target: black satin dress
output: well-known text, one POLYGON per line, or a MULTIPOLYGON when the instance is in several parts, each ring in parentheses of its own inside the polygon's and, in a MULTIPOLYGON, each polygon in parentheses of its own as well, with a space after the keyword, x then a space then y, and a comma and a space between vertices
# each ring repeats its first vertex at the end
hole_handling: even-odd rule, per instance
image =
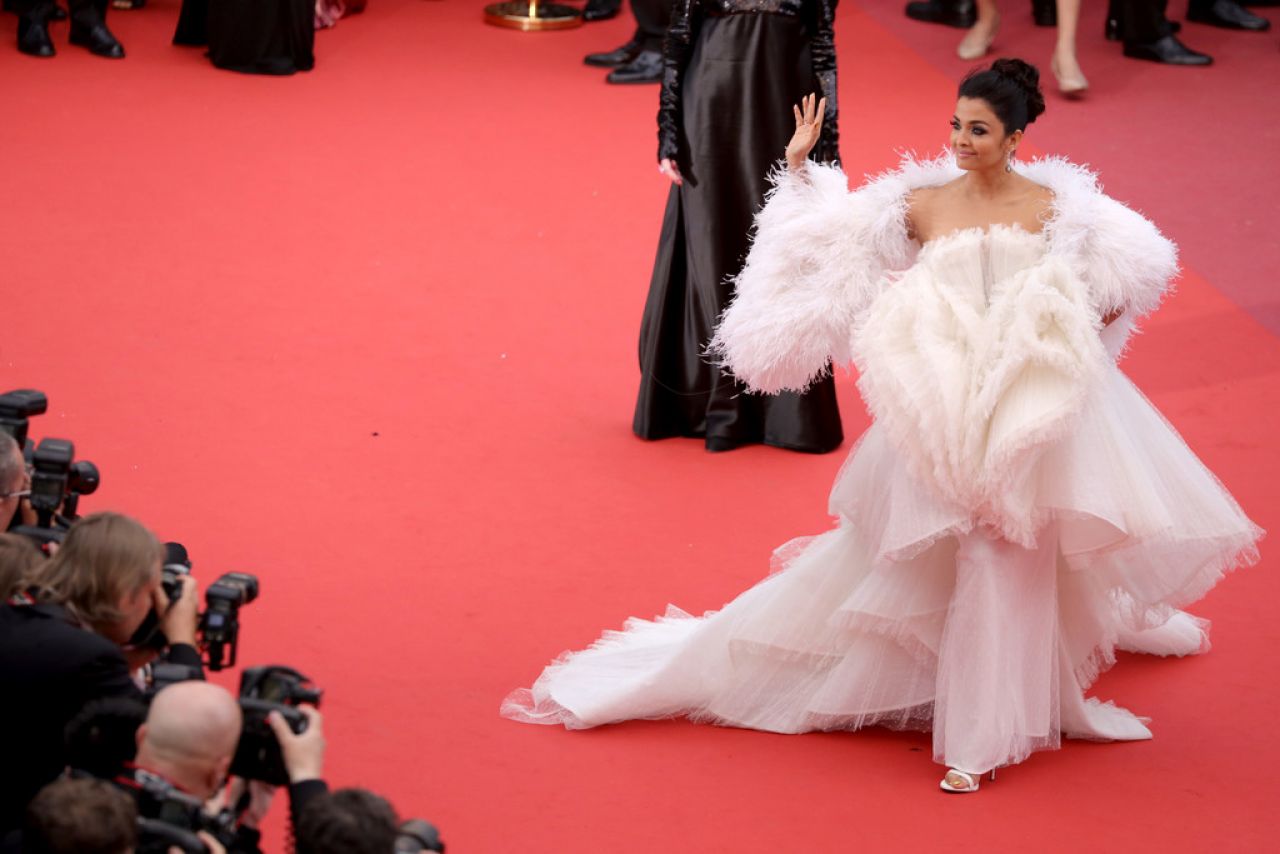
POLYGON ((813 91, 828 98, 822 138, 813 155, 824 162, 837 159, 835 56, 832 30, 836 0, 676 0, 665 46, 666 68, 659 115, 659 158, 675 159, 684 177, 684 185, 671 187, 640 335, 641 384, 632 428, 640 438, 704 437, 709 451, 756 443, 822 454, 838 447, 843 437, 833 380, 828 376, 804 394, 754 395, 703 355, 719 317, 733 296, 732 278, 739 272, 747 252, 753 216, 763 203, 769 171, 779 162, 795 129, 792 106, 813 91))
POLYGON ((174 40, 175 45, 208 46, 208 56, 215 67, 251 74, 286 75, 314 68, 315 0, 183 0, 174 40))

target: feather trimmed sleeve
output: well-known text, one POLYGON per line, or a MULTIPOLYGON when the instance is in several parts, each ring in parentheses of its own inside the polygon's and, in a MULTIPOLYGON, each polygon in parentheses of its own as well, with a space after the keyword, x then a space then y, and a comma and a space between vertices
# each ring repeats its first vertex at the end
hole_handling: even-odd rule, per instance
POLYGON ((896 172, 850 194, 846 176, 840 168, 811 162, 798 174, 779 166, 770 177, 774 185, 756 218, 752 244, 743 269, 734 282, 734 298, 722 316, 709 349, 713 356, 751 389, 758 392, 802 391, 829 371, 833 364, 844 364, 851 359, 851 337, 855 320, 880 291, 884 270, 905 267, 911 258, 905 222, 905 193, 896 172))
POLYGON ((1178 272, 1177 248, 1144 216, 1100 192, 1093 200, 1088 235, 1083 248, 1084 272, 1094 302, 1103 315, 1122 310, 1131 321, 1156 310, 1178 272))

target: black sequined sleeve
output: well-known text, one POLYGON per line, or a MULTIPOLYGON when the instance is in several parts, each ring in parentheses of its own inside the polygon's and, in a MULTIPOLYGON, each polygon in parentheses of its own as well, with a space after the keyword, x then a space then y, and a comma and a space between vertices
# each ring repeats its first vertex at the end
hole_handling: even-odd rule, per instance
POLYGON ((679 142, 681 131, 681 87, 696 36, 700 17, 699 0, 674 0, 670 24, 664 42, 664 59, 665 69, 661 88, 658 118, 658 159, 675 159, 679 151, 679 142))
POLYGON ((814 153, 819 162, 838 162, 837 74, 834 38, 834 20, 838 0, 812 0, 814 16, 814 32, 811 49, 813 68, 827 102, 820 139, 814 153))

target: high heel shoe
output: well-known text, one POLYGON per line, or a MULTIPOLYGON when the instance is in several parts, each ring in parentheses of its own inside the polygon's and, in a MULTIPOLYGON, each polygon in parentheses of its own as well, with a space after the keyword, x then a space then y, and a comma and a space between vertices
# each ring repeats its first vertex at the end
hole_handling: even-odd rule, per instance
MULTIPOLYGON (((978 791, 980 787, 980 780, 981 774, 974 774, 955 768, 949 768, 943 779, 940 783, 940 787, 943 791, 951 793, 969 793, 978 791), (955 779, 955 783, 948 782, 948 778, 955 779)), ((993 781, 996 777, 996 769, 992 768, 989 773, 989 779, 993 781)))
POLYGON ((994 41, 999 29, 1000 20, 998 18, 987 33, 983 34, 978 31, 979 24, 975 24, 966 34, 958 45, 956 51, 958 57, 969 61, 979 59, 986 55, 994 41))
POLYGON ((1061 73, 1056 56, 1050 63, 1051 70, 1058 83, 1059 92, 1069 98, 1079 98, 1089 87, 1089 83, 1082 72, 1077 71, 1074 75, 1065 75, 1061 73))

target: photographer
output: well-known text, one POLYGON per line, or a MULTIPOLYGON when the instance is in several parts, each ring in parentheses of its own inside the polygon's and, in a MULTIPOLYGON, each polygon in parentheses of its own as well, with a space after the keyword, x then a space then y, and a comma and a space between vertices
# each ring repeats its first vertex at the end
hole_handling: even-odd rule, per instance
POLYGON ((298 707, 307 720, 307 727, 301 734, 295 734, 283 717, 275 711, 268 716, 267 721, 279 745, 289 780, 290 814, 294 829, 298 828, 301 815, 310 803, 328 794, 328 788, 323 778, 323 764, 326 742, 323 732, 323 719, 319 711, 313 706, 304 704, 298 707))
POLYGON ((26 854, 131 854, 137 842, 137 811, 133 801, 107 782, 93 779, 63 778, 43 788, 27 807, 22 838, 22 851, 26 854))
POLYGON ((30 494, 31 483, 21 448, 15 439, 7 433, 0 431, 0 530, 7 530, 21 507, 23 512, 21 521, 26 525, 35 520, 26 497, 30 494))
MULTIPOLYGON (((202 814, 191 821, 189 829, 217 825, 220 838, 232 854, 257 854, 259 841, 258 827, 270 807, 274 788, 265 784, 232 777, 229 796, 224 786, 242 735, 242 712, 235 698, 218 686, 200 682, 181 682, 162 689, 155 697, 144 724, 137 731, 137 758, 117 782, 137 796, 142 815, 175 815, 174 802, 197 807, 202 814), (230 816, 221 809, 224 801, 237 809, 238 815, 230 816)), ((302 706, 309 728, 296 735, 283 719, 271 718, 271 725, 280 744, 290 782, 289 796, 294 816, 310 802, 328 793, 321 777, 325 744, 319 712, 310 706, 302 706)))
POLYGON ((202 675, 201 658, 195 647, 198 603, 195 581, 183 578, 180 594, 171 605, 160 586, 161 545, 140 523, 119 514, 101 513, 79 520, 69 529, 62 548, 32 575, 30 588, 0 606, 0 697, 0 732, 9 740, 0 781, 0 838, 19 827, 24 807, 39 790, 61 773, 65 764, 64 731, 69 721, 89 702, 104 696, 142 697, 131 677, 124 646, 154 607, 170 644, 168 659, 202 675))
MULTIPOLYGON (((270 804, 271 789, 250 783, 248 806, 237 822, 219 814, 222 806, 211 800, 223 793, 242 728, 241 710, 235 698, 222 687, 199 681, 185 681, 168 686, 155 695, 144 723, 136 730, 137 754, 130 768, 115 781, 136 798, 141 816, 172 824, 175 802, 187 807, 190 833, 209 835, 205 825, 218 825, 221 841, 229 851, 250 854, 258 853, 260 835, 257 827, 270 804)), ((219 850, 209 845, 210 839, 202 837, 210 850, 219 850)))
POLYGON ((296 854, 389 854, 395 850, 396 841, 399 835, 399 820, 394 809, 387 800, 366 789, 349 788, 319 795, 303 809, 295 825, 296 854))
POLYGON ((387 800, 369 790, 349 788, 330 793, 322 777, 325 744, 320 713, 311 705, 300 705, 299 709, 306 715, 308 726, 302 733, 296 735, 276 712, 267 719, 280 745, 290 782, 290 803, 296 854, 387 854, 394 851, 421 851, 444 852, 445 847, 437 829, 426 821, 415 819, 400 823, 395 810, 387 800))

